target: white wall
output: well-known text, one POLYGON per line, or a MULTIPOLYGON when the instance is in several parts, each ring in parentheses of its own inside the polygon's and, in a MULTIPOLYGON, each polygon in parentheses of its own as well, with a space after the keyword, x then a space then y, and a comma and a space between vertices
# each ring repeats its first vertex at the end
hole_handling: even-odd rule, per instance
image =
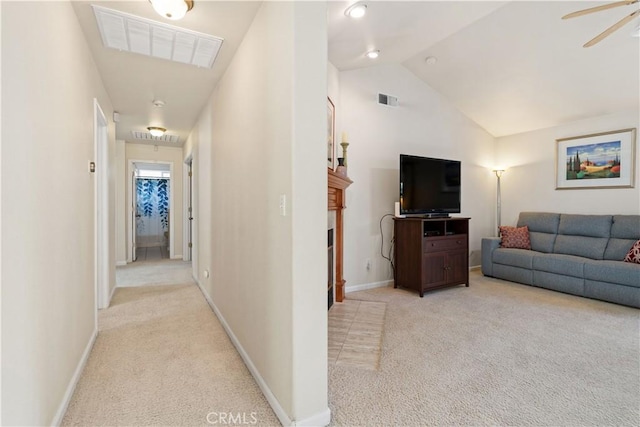
POLYGON ((170 245, 172 251, 171 255, 172 259, 183 259, 183 225, 184 219, 183 212, 184 208, 183 203, 183 149, 180 147, 172 147, 158 146, 156 151, 156 146, 144 144, 125 143, 125 154, 127 169, 125 174, 126 184, 126 193, 127 201, 125 211, 126 219, 127 247, 127 259, 131 261, 131 248, 128 243, 130 238, 131 229, 131 223, 130 206, 128 202, 131 198, 131 189, 129 178, 129 161, 143 161, 149 163, 153 163, 158 161, 165 162, 173 162, 173 168, 170 183, 169 197, 171 201, 170 222, 170 236, 171 234, 170 245))
POLYGON ((326 208, 325 115, 327 91, 326 4, 319 2, 265 2, 261 7, 226 73, 219 83, 186 144, 184 157, 194 157, 195 211, 197 234, 197 279, 222 320, 276 413, 285 424, 307 421, 315 425, 326 424, 329 420, 327 397, 326 233, 326 208), (280 214, 280 196, 286 196, 286 217, 280 214))
MULTIPOLYGON (((388 263, 380 254, 381 241, 380 220, 384 214, 393 214, 394 202, 398 201, 399 189, 399 153, 458 160, 462 161, 462 216, 470 217, 470 241, 471 265, 478 264, 481 237, 492 235, 495 218, 495 178, 490 172, 494 159, 494 138, 460 112, 435 91, 401 65, 383 65, 375 67, 340 72, 339 89, 339 102, 336 109, 340 124, 337 135, 343 130, 349 134, 348 163, 348 175, 355 182, 346 190, 344 275, 348 286, 375 283, 392 279, 392 272, 388 263), (398 96, 400 105, 395 108, 377 104, 377 92, 398 96), (373 261, 371 271, 366 270, 366 259, 373 261)), ((393 225, 392 219, 388 217, 383 221, 384 239, 384 253, 388 254, 393 225)))
MULTIPOLYGON (((93 98, 97 98, 107 118, 112 117, 112 108, 70 2, 2 2, 2 212, 2 425, 48 425, 59 422, 82 360, 96 332, 95 311, 94 175, 88 172, 88 162, 94 159, 93 98)), ((109 155, 114 156, 114 126, 109 122, 109 155)), ((109 258, 112 265, 115 250, 110 239, 109 258)), ((114 218, 110 211, 111 231, 114 218)), ((114 194, 111 186, 110 202, 114 194)))
POLYGON ((541 130, 499 138, 497 142, 497 162, 507 168, 501 180, 502 192, 502 225, 515 225, 520 211, 540 211, 585 214, 640 214, 640 158, 636 141, 635 188, 599 189, 555 190, 556 139, 631 128, 640 129, 640 111, 629 112, 598 117, 541 130))

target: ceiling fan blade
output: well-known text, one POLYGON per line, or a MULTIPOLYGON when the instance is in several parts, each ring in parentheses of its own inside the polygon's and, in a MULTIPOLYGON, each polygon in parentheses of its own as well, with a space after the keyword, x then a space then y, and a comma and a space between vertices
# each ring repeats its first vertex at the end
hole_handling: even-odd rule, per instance
POLYGON ((596 12, 622 6, 633 4, 638 2, 640 0, 625 0, 603 5, 590 8, 568 14, 562 17, 562 19, 567 19, 577 17, 596 12))
POLYGON ((640 14, 640 9, 639 9, 619 21, 585 44, 583 47, 589 47, 594 45, 602 40, 611 34, 631 21, 640 14))

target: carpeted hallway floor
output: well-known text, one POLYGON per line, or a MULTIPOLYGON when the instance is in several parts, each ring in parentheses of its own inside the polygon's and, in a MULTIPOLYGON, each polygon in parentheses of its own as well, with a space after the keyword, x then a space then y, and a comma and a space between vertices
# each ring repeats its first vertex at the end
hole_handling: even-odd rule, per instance
POLYGON ((190 426, 220 424, 222 420, 256 421, 253 425, 271 426, 280 424, 275 415, 195 283, 189 278, 191 265, 180 261, 166 261, 155 263, 137 263, 118 269, 118 280, 125 278, 126 286, 145 285, 117 289, 110 307, 99 312, 99 334, 62 424, 81 426, 190 426))

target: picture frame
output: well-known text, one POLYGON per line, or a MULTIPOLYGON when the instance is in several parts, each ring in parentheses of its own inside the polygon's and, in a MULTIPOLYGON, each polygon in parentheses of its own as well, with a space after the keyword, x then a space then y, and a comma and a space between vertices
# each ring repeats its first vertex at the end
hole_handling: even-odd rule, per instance
POLYGON ((635 150, 636 128, 625 129, 566 138, 556 139, 556 190, 573 189, 616 188, 633 188, 635 172, 635 150))
POLYGON ((328 96, 327 111, 327 168, 333 170, 335 166, 335 107, 333 103, 328 96))

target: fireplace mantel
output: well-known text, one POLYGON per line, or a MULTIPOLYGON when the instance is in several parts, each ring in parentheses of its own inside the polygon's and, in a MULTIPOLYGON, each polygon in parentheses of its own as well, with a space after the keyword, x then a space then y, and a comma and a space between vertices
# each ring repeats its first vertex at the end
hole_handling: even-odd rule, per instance
POLYGON ((344 286, 346 282, 343 278, 343 219, 342 210, 346 208, 346 188, 354 182, 346 176, 337 173, 328 168, 328 211, 336 211, 335 240, 334 244, 336 257, 335 272, 336 302, 342 302, 344 299, 344 286))

